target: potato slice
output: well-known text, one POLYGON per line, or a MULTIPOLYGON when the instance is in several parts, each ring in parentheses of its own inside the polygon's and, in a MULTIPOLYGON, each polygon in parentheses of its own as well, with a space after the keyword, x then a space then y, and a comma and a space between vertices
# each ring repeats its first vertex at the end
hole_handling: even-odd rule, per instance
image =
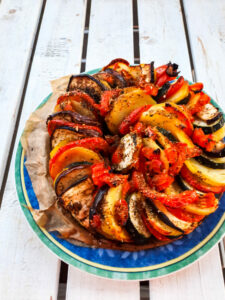
POLYGON ((107 115, 105 119, 108 127, 110 131, 114 134, 118 133, 118 128, 121 123, 134 109, 150 104, 153 105, 157 103, 148 95, 141 89, 135 89, 131 88, 131 90, 128 89, 129 92, 123 94, 118 97, 113 104, 113 108, 112 109, 107 115))

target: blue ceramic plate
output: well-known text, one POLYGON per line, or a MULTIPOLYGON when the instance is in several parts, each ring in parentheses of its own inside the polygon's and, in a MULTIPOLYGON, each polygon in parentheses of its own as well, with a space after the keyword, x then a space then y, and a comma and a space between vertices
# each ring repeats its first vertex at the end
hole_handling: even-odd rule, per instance
MULTIPOLYGON (((133 252, 114 250, 98 249, 76 246, 65 240, 59 238, 56 232, 48 232, 43 228, 39 227, 34 220, 31 211, 27 208, 31 207, 35 209, 39 208, 38 201, 32 187, 32 184, 24 163, 26 159, 20 142, 17 151, 15 172, 17 191, 21 207, 29 223, 42 242, 56 254, 62 260, 80 269, 99 276, 113 279, 126 280, 144 280, 163 276, 179 270, 195 261, 208 251, 221 239, 225 232, 225 193, 220 201, 219 207, 216 212, 208 216, 203 222, 195 231, 179 240, 158 248, 133 252)), ((50 94, 41 104, 42 106, 51 96, 50 94)), ((99 71, 98 69, 87 73, 92 74, 99 71)), ((213 105, 218 106, 212 99, 213 105)))

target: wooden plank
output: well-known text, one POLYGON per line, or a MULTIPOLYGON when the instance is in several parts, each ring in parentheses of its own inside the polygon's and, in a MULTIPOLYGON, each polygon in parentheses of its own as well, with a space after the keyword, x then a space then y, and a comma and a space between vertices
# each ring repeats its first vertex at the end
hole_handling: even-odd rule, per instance
POLYGON ((203 82, 205 90, 222 106, 225 112, 225 104, 224 97, 225 93, 224 76, 225 62, 224 58, 225 48, 225 2, 218 0, 214 1, 206 0, 200 0, 194 1, 184 1, 184 5, 190 41, 196 76, 198 80, 203 82))
MULTIPOLYGON (((140 46, 141 63, 151 60, 155 60, 156 66, 165 63, 170 60, 179 64, 181 72, 187 79, 192 79, 191 72, 190 63, 183 24, 179 0, 172 1, 158 0, 153 1, 141 0, 138 2, 139 18, 140 46)), ((158 300, 159 299, 188 299, 195 299, 197 294, 199 299, 205 299, 205 291, 208 291, 210 285, 212 280, 211 275, 211 266, 213 265, 215 269, 215 273, 219 283, 218 294, 220 296, 223 288, 222 284, 222 277, 219 253, 217 247, 214 251, 199 262, 194 264, 185 270, 165 278, 151 281, 150 286, 150 299, 158 300), (180 286, 183 294, 179 292, 180 286), (200 271, 204 268, 204 274, 200 271), (188 280, 193 277, 196 280, 188 280), (187 287, 187 280, 188 282, 188 290, 187 287)), ((191 12, 192 18, 190 22, 197 32, 205 32, 202 28, 202 24, 210 24, 208 14, 204 21, 198 15, 202 9, 200 6, 191 12), (200 26, 196 29, 195 25, 197 18, 200 26)), ((199 60, 199 52, 196 56, 199 60)), ((208 12, 208 8, 204 11, 208 12)), ((187 1, 188 5, 191 2, 187 1)))
POLYGON ((75 295, 79 295, 79 300, 94 300, 98 299, 99 300, 103 300, 107 299, 108 300, 120 299, 127 300, 125 299, 134 300, 139 300, 140 298, 139 286, 138 282, 127 282, 129 281, 124 282, 112 280, 96 277, 78 270, 72 267, 69 267, 69 271, 68 278, 66 300, 75 300, 75 295))
POLYGON ((150 282, 150 299, 153 300, 159 299, 162 300, 188 300, 199 299, 204 300, 225 299, 224 285, 223 280, 222 272, 219 260, 214 258, 219 256, 218 246, 216 246, 203 258, 201 259, 199 263, 195 263, 191 266, 181 271, 164 278, 154 280, 150 282))
POLYGON ((0 81, 1 108, 0 113, 0 128, 4 128, 0 134, 1 139, 0 156, 0 163, 1 167, 0 176, 0 185, 1 187, 4 172, 12 136, 22 92, 22 88, 24 83, 25 77, 29 62, 30 55, 43 1, 27 0, 13 0, 9 1, 2 1, 0 8, 0 34, 1 38, 0 49, 1 64, 0 81), (29 10, 29 18, 27 18, 27 13, 29 10))
POLYGON ((181 71, 182 75, 191 80, 192 79, 190 65, 189 56, 186 41, 182 16, 180 8, 180 0, 174 0, 170 1, 162 0, 153 0, 149 2, 148 0, 139 0, 138 5, 139 33, 140 37, 140 55, 141 61, 146 63, 153 60, 155 61, 155 66, 159 66, 170 61, 179 64, 179 68, 181 71))
MULTIPOLYGON (((89 70, 106 65, 108 63, 113 59, 118 57, 122 57, 128 60, 132 63, 134 59, 133 54, 133 42, 132 19, 132 1, 128 0, 122 1, 115 0, 117 1, 110 0, 106 1, 102 0, 92 1, 88 46, 86 65, 86 70, 89 70)), ((99 299, 107 299, 107 300, 119 298, 124 300, 128 299, 130 300, 139 299, 139 282, 127 282, 111 281, 101 278, 97 278, 87 273, 83 273, 72 267, 69 267, 66 300, 74 299, 74 295, 79 295, 79 299, 87 299, 92 300, 99 299)))
MULTIPOLYGON (((0 295, 4 295, 4 299, 31 300, 49 299, 56 300, 57 298, 58 282, 60 261, 41 243, 32 231, 28 229, 28 225, 19 206, 15 188, 14 175, 14 170, 15 152, 14 152, 4 195, 2 206, 0 213, 0 244, 5 246, 0 248, 0 295)), ((72 1, 57 0, 47 2, 31 71, 22 113, 17 143, 25 122, 31 112, 42 100, 50 91, 49 80, 71 72, 78 72, 80 63, 84 12, 85 7, 82 0, 76 1, 72 1)), ((26 11, 28 16, 31 11, 26 11)), ((23 22, 27 22, 26 17, 23 22)))
POLYGON ((101 0, 92 1, 90 24, 87 53, 86 70, 89 70, 100 67, 105 65, 115 58, 121 57, 133 63, 134 58, 133 55, 133 44, 132 1, 128 0, 123 1, 117 0, 107 0, 109 1, 101 0))

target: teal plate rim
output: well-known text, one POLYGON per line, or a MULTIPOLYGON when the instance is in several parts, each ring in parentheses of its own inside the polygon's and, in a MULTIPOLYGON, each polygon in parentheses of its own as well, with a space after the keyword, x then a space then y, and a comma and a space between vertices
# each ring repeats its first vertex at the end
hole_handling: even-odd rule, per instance
MULTIPOLYGON (((44 244, 55 254, 62 260, 67 263, 83 271, 85 271, 94 275, 106 278, 118 280, 146 280, 161 277, 176 272, 180 270, 194 262, 212 249, 212 247, 216 245, 225 233, 225 212, 222 216, 220 220, 211 232, 205 239, 205 244, 204 240, 193 248, 199 248, 193 252, 189 249, 190 255, 184 255, 175 259, 170 265, 162 264, 156 269, 143 271, 143 270, 136 272, 128 269, 119 271, 114 268, 110 270, 105 269, 105 266, 98 264, 89 264, 89 262, 79 257, 75 258, 61 248, 56 240, 45 230, 39 227, 34 220, 31 210, 29 208, 29 204, 26 200, 27 196, 24 181, 22 168, 24 163, 23 159, 24 157, 24 152, 20 141, 16 152, 15 168, 15 177, 17 193, 19 198, 20 205, 27 220, 33 230, 44 244)), ((50 93, 41 103, 37 108, 37 109, 44 105, 47 102, 51 95, 50 93)), ((97 69, 84 73, 92 74, 97 72, 101 69, 97 69)), ((222 111, 218 104, 211 98, 211 102, 222 111)))

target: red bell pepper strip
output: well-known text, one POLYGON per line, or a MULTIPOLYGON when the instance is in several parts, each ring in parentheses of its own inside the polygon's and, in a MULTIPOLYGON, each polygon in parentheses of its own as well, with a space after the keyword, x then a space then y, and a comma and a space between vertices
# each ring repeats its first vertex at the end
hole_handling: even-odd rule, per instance
POLYGON ((167 103, 165 105, 165 109, 169 112, 173 114, 183 123, 185 127, 183 129, 185 133, 189 136, 191 136, 193 131, 193 125, 191 121, 191 115, 189 118, 189 112, 187 112, 183 111, 181 107, 177 107, 172 105, 173 104, 167 103))
POLYGON ((127 180, 128 175, 124 175, 116 174, 112 173, 110 167, 106 167, 105 168, 104 163, 99 163, 92 165, 91 169, 92 171, 92 178, 93 182, 96 186, 100 187, 106 184, 110 186, 111 187, 113 187, 123 183, 127 180))
POLYGON ((189 85, 189 90, 195 92, 193 93, 198 93, 202 91, 203 87, 203 83, 197 82, 199 83, 195 83, 191 85, 189 85))
POLYGON ((150 83, 145 83, 144 86, 145 92, 147 95, 156 96, 158 93, 158 89, 159 91, 158 87, 155 86, 157 85, 150 83))
POLYGON ((184 221, 193 223, 194 222, 198 222, 202 220, 205 216, 201 215, 199 215, 193 214, 188 212, 183 209, 179 208, 175 208, 167 207, 167 210, 171 213, 176 217, 179 219, 184 221))
POLYGON ((140 107, 131 112, 122 122, 119 127, 119 132, 124 135, 128 133, 130 129, 130 126, 134 125, 139 119, 142 113, 148 110, 152 105, 146 105, 141 107, 140 107))
POLYGON ((48 132, 50 136, 52 135, 53 131, 57 128, 62 126, 66 126, 74 128, 78 130, 79 129, 95 130, 96 131, 102 136, 103 134, 101 130, 97 127, 95 126, 91 126, 83 124, 78 124, 70 122, 69 122, 62 120, 52 120, 48 122, 48 132))
POLYGON ((103 92, 101 97, 100 106, 100 113, 102 116, 106 116, 106 115, 110 110, 110 104, 111 100, 116 98, 117 97, 118 97, 121 92, 122 91, 118 89, 116 90, 112 90, 103 92))
POLYGON ((225 191, 225 187, 221 186, 222 187, 216 186, 211 186, 207 185, 202 182, 201 182, 200 178, 195 177, 188 169, 185 165, 182 168, 180 173, 183 178, 194 188, 200 191, 204 192, 221 193, 225 191))
POLYGON ((181 77, 179 77, 177 81, 173 84, 171 84, 166 94, 166 99, 170 97, 176 93, 183 85, 184 83, 184 79, 182 75, 181 77))
POLYGON ((194 143, 205 149, 209 152, 211 152, 216 144, 216 143, 213 139, 213 138, 212 134, 210 134, 206 135, 201 128, 195 128, 192 137, 192 139, 194 143))
POLYGON ((147 184, 142 173, 135 171, 134 171, 132 175, 132 180, 135 188, 138 189, 143 196, 149 198, 153 200, 158 200, 164 204, 168 206, 176 208, 183 207, 186 205, 196 202, 199 198, 198 194, 194 191, 186 191, 176 195, 168 195, 164 193, 160 193, 150 188, 147 184))

